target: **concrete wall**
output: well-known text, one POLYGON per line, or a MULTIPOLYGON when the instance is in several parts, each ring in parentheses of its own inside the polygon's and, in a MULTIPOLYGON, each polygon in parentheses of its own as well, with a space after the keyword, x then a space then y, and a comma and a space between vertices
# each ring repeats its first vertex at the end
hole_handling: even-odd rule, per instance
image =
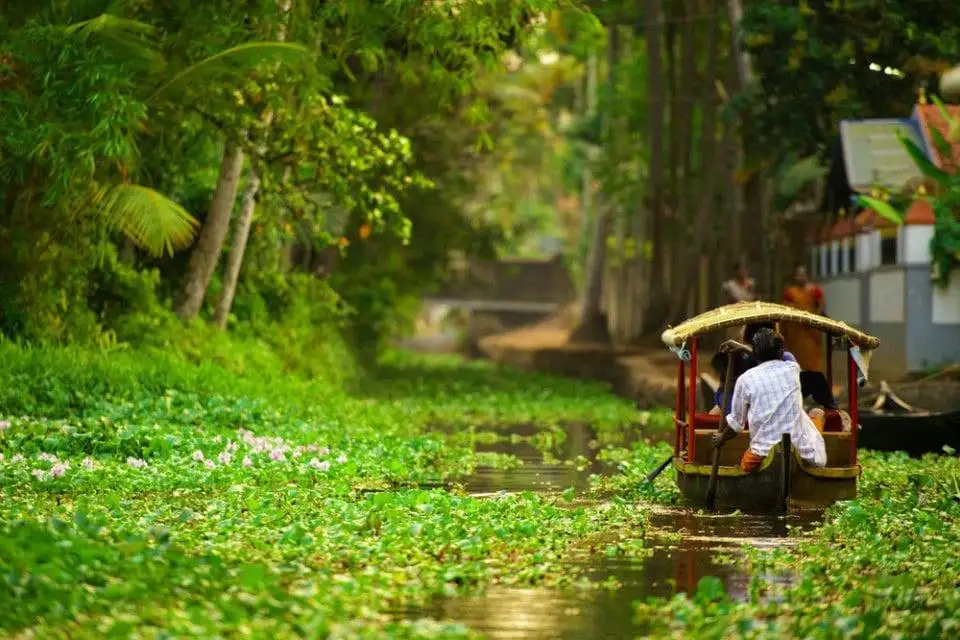
MULTIPOLYGON (((876 232, 860 235, 856 240, 857 251, 856 266, 842 259, 832 260, 829 255, 836 251, 832 243, 824 245, 820 250, 842 271, 822 280, 829 316, 854 325, 878 337, 882 344, 871 360, 871 378, 894 378, 931 367, 960 361, 960 273, 946 290, 938 288, 930 279, 929 246, 933 231, 932 226, 912 225, 899 229, 897 248, 898 265, 881 266, 879 253, 880 235, 876 232), (857 273, 846 272, 853 265, 857 273)), ((835 380, 842 379, 842 356, 835 360, 835 380)))
POLYGON ((949 291, 938 290, 931 280, 929 266, 907 266, 907 303, 908 319, 907 366, 909 371, 920 371, 926 368, 960 361, 960 283, 952 282, 949 291))
POLYGON ((862 279, 855 275, 849 275, 836 278, 826 282, 822 286, 824 293, 827 313, 831 318, 843 321, 858 326, 862 324, 861 305, 861 299, 862 279))

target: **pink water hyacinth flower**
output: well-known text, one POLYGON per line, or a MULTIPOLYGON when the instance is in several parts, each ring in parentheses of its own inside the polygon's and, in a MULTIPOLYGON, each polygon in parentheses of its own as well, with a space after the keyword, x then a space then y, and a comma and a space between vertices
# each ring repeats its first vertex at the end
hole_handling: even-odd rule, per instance
POLYGON ((213 469, 216 467, 216 463, 214 461, 210 460, 205 460, 204 462, 204 466, 208 469, 213 469))
POLYGON ((245 467, 251 467, 253 463, 249 456, 245 456, 242 461, 242 465, 245 467))
POLYGON ((54 464, 50 471, 52 478, 58 478, 63 476, 68 468, 69 464, 59 463, 54 464))
POLYGON ((6 459, 5 458, 4 454, 0 453, 0 462, 2 462, 6 459))
POLYGON ((345 454, 341 454, 336 459, 337 463, 342 464, 346 463, 348 459, 346 455, 345 454))
POLYGON ((41 469, 35 469, 30 473, 38 480, 43 480, 45 476, 45 472, 41 469))
POLYGON ((239 447, 238 443, 232 441, 228 441, 225 451, 231 454, 236 453, 239 447))
POLYGON ((230 453, 226 451, 219 453, 218 462, 223 465, 229 465, 232 459, 232 457, 230 453))
POLYGON ((130 467, 140 469, 138 468, 143 468, 147 466, 147 463, 143 459, 131 457, 128 457, 126 462, 130 467))
POLYGON ((322 472, 325 472, 329 470, 331 465, 328 461, 321 461, 316 458, 312 458, 309 463, 309 466, 322 472))
POLYGON ((305 449, 305 447, 301 446, 299 446, 294 449, 292 454, 293 458, 297 459, 298 458, 304 453, 305 449))
POLYGON ((195 450, 192 455, 192 459, 195 461, 200 462, 204 461, 204 455, 202 451, 198 450, 195 450))
POLYGON ((285 461, 286 457, 282 449, 277 448, 270 451, 270 456, 271 460, 278 461, 285 461))
POLYGON ((322 456, 326 455, 330 453, 330 449, 327 447, 320 447, 317 451, 318 455, 322 456))
POLYGON ((94 467, 94 463, 93 459, 89 457, 85 457, 83 461, 82 462, 83 467, 88 470, 92 470, 94 467))
POLYGON ((58 458, 54 455, 43 452, 37 456, 39 460, 54 463, 58 462, 58 458))
POLYGON ((11 463, 18 463, 24 460, 24 456, 21 454, 15 454, 11 459, 11 463))
POLYGON ((11 425, 10 421, 8 420, 0 420, 0 431, 4 431, 8 429, 11 425))

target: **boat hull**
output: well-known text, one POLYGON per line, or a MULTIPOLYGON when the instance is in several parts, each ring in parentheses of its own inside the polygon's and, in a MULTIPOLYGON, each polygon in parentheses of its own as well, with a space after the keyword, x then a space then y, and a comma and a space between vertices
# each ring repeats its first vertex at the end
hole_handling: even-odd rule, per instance
POLYGON ((915 412, 895 413, 879 413, 861 409, 859 419, 862 428, 857 436, 860 448, 882 451, 903 451, 917 458, 927 453, 942 453, 945 445, 960 451, 960 411, 940 413, 915 412))
MULTIPOLYGON (((776 512, 782 509, 781 498, 781 473, 783 458, 778 447, 769 463, 754 473, 742 474, 737 467, 721 465, 717 480, 717 507, 724 509, 738 509, 747 513, 759 513, 776 512)), ((859 467, 836 467, 820 469, 811 469, 791 456, 790 486, 788 492, 788 505, 796 507, 820 507, 856 497, 859 467)), ((678 489, 689 504, 704 506, 710 478, 710 466, 690 464, 674 458, 678 489)))

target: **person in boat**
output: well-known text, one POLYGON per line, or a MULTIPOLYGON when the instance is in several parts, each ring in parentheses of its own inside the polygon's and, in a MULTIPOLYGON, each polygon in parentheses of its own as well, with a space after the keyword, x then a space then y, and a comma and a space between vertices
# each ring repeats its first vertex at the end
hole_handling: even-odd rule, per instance
POLYGON ((715 448, 743 431, 748 421, 750 426, 750 445, 740 461, 741 470, 748 473, 755 471, 762 463, 773 447, 780 442, 784 433, 788 433, 795 449, 802 460, 811 465, 821 467, 826 466, 826 452, 823 437, 811 418, 804 410, 800 386, 800 368, 796 362, 784 360, 784 339, 779 333, 768 328, 762 328, 753 337, 753 353, 759 363, 742 374, 735 384, 731 406, 724 429, 712 436, 715 448))
MULTIPOLYGON (((733 351, 733 356, 738 358, 734 366, 734 380, 751 368, 759 364, 759 359, 744 346, 751 344, 756 333, 762 329, 776 330, 776 322, 760 322, 745 325, 742 332, 743 344, 732 341, 726 341, 710 362, 720 382, 715 395, 715 407, 709 412, 714 415, 720 415, 725 382, 726 371, 729 353, 733 351)), ((800 375, 802 398, 808 397, 825 409, 839 411, 839 405, 824 374, 819 371, 801 371, 800 375)), ((798 362, 796 357, 790 351, 784 351, 783 359, 787 361, 798 362)))
MULTIPOLYGON (((785 341, 790 347, 803 371, 824 371, 824 354, 823 337, 818 329, 795 323, 784 323, 782 329, 785 341)), ((823 291, 820 286, 810 281, 806 266, 798 265, 795 269, 792 282, 784 289, 782 301, 785 305, 815 314, 825 314, 825 303, 823 291)))

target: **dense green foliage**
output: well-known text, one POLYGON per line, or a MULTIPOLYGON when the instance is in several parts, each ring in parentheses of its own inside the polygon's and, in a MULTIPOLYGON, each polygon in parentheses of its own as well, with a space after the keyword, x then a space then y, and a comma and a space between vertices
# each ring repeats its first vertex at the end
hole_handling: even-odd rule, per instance
MULTIPOLYGON (((272 309, 273 298, 297 299, 325 314, 335 307, 352 328, 346 335, 362 351, 374 351, 409 318, 412 299, 444 272, 451 252, 488 253, 503 234, 501 222, 464 207, 490 172, 501 168, 490 152, 495 143, 538 126, 539 118, 501 126, 530 105, 497 92, 509 73, 501 62, 504 54, 532 57, 546 30, 540 17, 558 9, 585 34, 596 32, 591 17, 566 2, 519 3, 507 0, 453 6, 415 1, 337 4, 307 0, 191 3, 90 1, 22 3, 0 17, 0 331, 9 338, 43 342, 139 341, 147 336, 131 333, 127 316, 148 315, 132 323, 165 322, 157 316, 174 305, 184 285, 185 255, 169 255, 190 245, 225 206, 214 198, 217 183, 232 184, 257 202, 233 315, 235 325, 261 325, 284 316, 287 308, 272 309), (238 148, 258 178, 257 186, 220 161, 226 148, 238 148), (313 297, 305 275, 324 275, 339 299, 331 308, 330 286, 313 297)), ((221 239, 191 248, 214 265, 214 277, 202 292, 211 310, 221 292, 217 258, 230 246, 221 239)), ((226 189, 226 217, 241 199, 226 189)), ((246 232, 236 231, 234 242, 246 243, 246 232)))
POLYGON ((641 631, 655 637, 742 638, 941 638, 955 636, 960 625, 960 591, 957 584, 960 559, 955 549, 960 538, 960 457, 928 457, 922 461, 908 459, 904 454, 864 455, 865 471, 859 499, 832 507, 827 523, 796 548, 751 554, 751 570, 754 575, 751 602, 733 603, 713 579, 704 579, 696 595, 638 605, 638 619, 642 624, 641 631), (764 573, 785 569, 797 572, 795 584, 782 593, 782 599, 766 603, 761 599, 764 573))
POLYGON ((839 3, 822 0, 806 0, 796 3, 744 2, 743 42, 755 68, 757 86, 740 97, 739 106, 744 110, 743 121, 752 144, 763 157, 824 155, 838 133, 840 119, 907 117, 913 107, 918 86, 932 89, 938 85, 939 73, 960 59, 960 9, 956 5, 932 6, 907 0, 857 0, 839 3))
MULTIPOLYGON (((280 356, 237 343, 224 364, 193 364, 169 352, 144 355, 0 347, 0 480, 2 503, 0 626, 7 634, 27 630, 41 637, 128 636, 131 632, 185 635, 227 634, 282 637, 307 634, 373 637, 469 637, 470 631, 454 623, 398 621, 388 613, 491 584, 597 588, 581 574, 583 555, 640 554, 649 502, 674 503, 677 497, 669 472, 651 487, 642 478, 671 449, 639 440, 628 448, 608 444, 600 456, 619 470, 591 487, 604 502, 570 502, 572 492, 476 498, 461 494, 454 481, 479 465, 508 469, 519 461, 499 454, 475 453, 472 444, 497 438, 497 425, 535 421, 543 426, 538 440, 547 452, 561 420, 596 423, 601 441, 614 442, 625 426, 638 421, 655 430, 670 423, 659 413, 645 416, 599 387, 444 358, 388 357, 376 377, 363 377, 347 392, 332 381, 279 372, 280 356)), ((810 637, 948 637, 957 626, 956 544, 960 537, 960 457, 911 460, 902 455, 866 455, 861 497, 831 509, 825 525, 792 549, 748 553, 752 600, 734 604, 711 579, 702 580, 698 594, 638 604, 638 631, 650 637, 810 637), (763 599, 767 576, 796 571, 798 578, 776 603, 763 599)))
POLYGON ((623 525, 639 535, 643 519, 636 506, 618 501, 609 509, 565 506, 564 499, 523 494, 488 501, 430 487, 453 480, 478 464, 503 465, 511 461, 475 452, 458 436, 498 422, 584 420, 616 428, 634 418, 633 408, 597 387, 446 360, 390 358, 377 378, 369 378, 351 395, 327 381, 283 373, 260 360, 242 377, 212 363, 193 365, 173 355, 108 354, 0 347, 5 365, 0 375, 0 483, 2 494, 0 565, 4 567, 0 627, 7 632, 30 628, 42 636, 96 637, 128 634, 132 628, 185 635, 228 634, 283 635, 357 631, 417 636, 414 630, 381 617, 391 607, 415 604, 435 595, 491 582, 564 584, 574 577, 559 564, 573 542, 623 525), (451 436, 428 428, 432 424, 456 426, 451 436))

